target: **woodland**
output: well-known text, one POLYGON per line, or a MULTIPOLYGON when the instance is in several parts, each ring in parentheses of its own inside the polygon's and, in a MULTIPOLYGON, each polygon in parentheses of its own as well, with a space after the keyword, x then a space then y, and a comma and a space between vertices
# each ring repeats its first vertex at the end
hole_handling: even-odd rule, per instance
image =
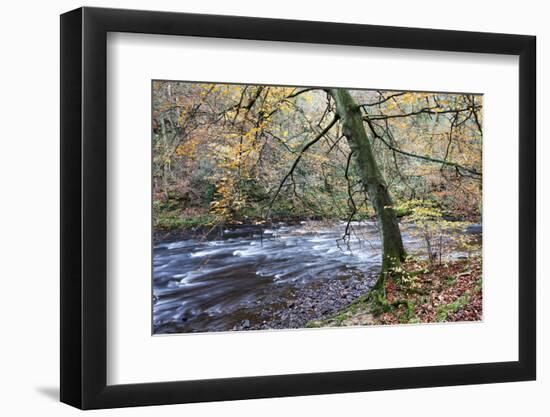
POLYGON ((152 108, 154 273, 155 329, 160 332, 235 330, 480 320, 482 315, 481 251, 483 96, 479 94, 183 82, 175 81, 152 81, 152 108), (276 257, 288 248, 280 244, 292 240, 294 254, 276 257), (184 259, 201 259, 200 263, 184 263, 184 259), (301 258, 291 257, 302 250, 301 258))

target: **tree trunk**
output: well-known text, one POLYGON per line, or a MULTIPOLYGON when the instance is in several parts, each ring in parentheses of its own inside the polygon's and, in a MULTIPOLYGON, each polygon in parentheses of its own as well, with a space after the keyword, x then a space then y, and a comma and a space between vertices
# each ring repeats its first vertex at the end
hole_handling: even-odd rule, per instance
POLYGON ((162 116, 160 119, 160 133, 163 146, 164 152, 162 156, 163 159, 162 164, 162 175, 163 193, 167 201, 169 197, 168 188, 168 164, 165 157, 166 149, 168 149, 168 142, 167 131, 165 121, 162 116))
POLYGON ((385 275, 390 269, 400 265, 405 256, 405 252, 399 227, 393 204, 386 185, 373 154, 371 142, 366 133, 360 109, 347 90, 339 89, 332 89, 328 91, 336 103, 336 111, 341 121, 343 128, 343 133, 347 140, 360 173, 363 184, 372 203, 377 217, 383 249, 383 255, 382 274, 385 275))

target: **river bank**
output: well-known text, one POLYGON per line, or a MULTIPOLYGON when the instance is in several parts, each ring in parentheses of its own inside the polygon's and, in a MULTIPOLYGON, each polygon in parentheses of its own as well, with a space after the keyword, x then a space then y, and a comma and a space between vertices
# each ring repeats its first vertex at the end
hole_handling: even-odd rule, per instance
POLYGON ((248 236, 252 237, 256 235, 260 236, 264 230, 268 230, 286 226, 294 226, 311 222, 331 224, 337 223, 339 221, 327 221, 323 222, 315 219, 305 218, 300 217, 294 218, 281 217, 267 221, 259 219, 250 219, 238 222, 221 222, 211 223, 189 226, 183 226, 168 228, 153 228, 153 243, 159 243, 166 241, 170 241, 190 239, 202 239, 209 240, 222 239, 230 237, 248 236))
POLYGON ((405 262, 403 266, 405 273, 402 277, 387 281, 381 290, 361 296, 329 318, 309 321, 306 327, 329 327, 408 324, 467 321, 482 321, 482 272, 480 255, 468 258, 431 265, 426 261, 416 259, 405 262))
MULTIPOLYGON (((375 222, 355 222, 353 226, 354 234, 348 242, 342 242, 346 222, 303 222, 296 225, 243 225, 221 228, 218 234, 209 235, 199 230, 189 231, 155 243, 153 259, 153 333, 170 333, 239 330, 304 328, 310 322, 327 320, 349 307, 354 301, 367 294, 375 283, 380 270, 381 250, 378 231, 375 222)), ((401 227, 408 252, 422 257, 425 245, 414 224, 404 223, 401 227)), ((454 246, 448 248, 444 258, 449 262, 469 257, 468 250, 454 246)), ((461 226, 461 234, 472 235, 481 230, 476 225, 461 226)), ((458 233, 456 228, 448 231, 450 235, 458 233)), ((445 236, 444 243, 454 242, 445 236)))

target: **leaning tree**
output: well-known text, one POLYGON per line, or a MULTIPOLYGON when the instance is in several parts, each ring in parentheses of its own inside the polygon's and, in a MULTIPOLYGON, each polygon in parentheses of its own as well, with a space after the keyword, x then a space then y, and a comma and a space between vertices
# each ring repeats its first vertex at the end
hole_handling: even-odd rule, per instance
MULTIPOLYGON (((453 168, 457 175, 481 180, 481 174, 477 169, 467 167, 447 159, 452 138, 452 131, 459 122, 463 124, 470 120, 474 121, 481 136, 481 125, 479 112, 481 105, 476 103, 474 97, 470 96, 466 98, 467 105, 461 108, 445 108, 435 101, 433 107, 428 99, 427 105, 408 113, 403 111, 390 115, 381 114, 369 115, 368 108, 406 94, 400 93, 385 95, 379 91, 380 99, 372 103, 358 104, 348 90, 332 88, 324 90, 334 103, 334 109, 326 108, 325 114, 333 113, 333 119, 310 141, 305 144, 275 192, 271 200, 271 206, 287 181, 293 174, 305 152, 327 135, 335 125, 340 124, 342 135, 347 141, 350 151, 346 171, 346 178, 349 168, 349 163, 353 160, 359 173, 362 185, 368 196, 375 213, 382 243, 382 276, 401 264, 406 254, 393 202, 385 180, 380 169, 373 147, 373 140, 379 140, 394 153, 440 165, 453 168), (444 159, 404 151, 391 144, 393 138, 386 123, 390 118, 407 118, 421 115, 438 116, 447 114, 452 116, 449 138, 449 143, 444 159), (385 128, 380 126, 380 121, 385 122, 385 128)), ((349 227, 355 207, 351 193, 349 194, 352 211, 345 233, 349 233, 349 227)), ((290 94, 287 98, 293 98, 313 90, 308 88, 290 94)))
MULTIPOLYGON (((265 215, 269 217, 272 207, 290 182, 296 195, 295 174, 304 158, 319 142, 327 143, 328 153, 336 149, 347 153, 344 171, 348 186, 348 203, 350 210, 344 236, 349 238, 351 224, 357 210, 349 175, 352 164, 360 179, 360 185, 375 213, 382 244, 382 277, 399 266, 405 257, 405 250, 389 185, 381 167, 383 152, 389 153, 393 159, 395 171, 403 183, 407 183, 406 175, 401 175, 399 157, 442 168, 440 174, 481 182, 480 161, 472 166, 456 159, 468 152, 468 142, 475 142, 476 147, 481 145, 481 102, 478 96, 463 94, 449 100, 449 95, 432 93, 417 94, 413 93, 376 91, 369 95, 370 101, 365 103, 357 100, 357 92, 344 89, 299 88, 259 86, 233 86, 215 87, 205 84, 199 86, 194 100, 189 90, 182 95, 188 102, 181 102, 176 99, 167 100, 165 96, 173 93, 169 88, 160 99, 165 103, 155 116, 159 127, 159 144, 167 140, 166 125, 173 131, 171 153, 178 153, 184 144, 191 144, 193 136, 223 136, 232 142, 231 153, 224 163, 224 167, 234 169, 237 180, 246 177, 246 162, 255 170, 265 156, 264 145, 271 140, 282 145, 294 159, 282 177, 271 189, 265 207, 265 215), (274 134, 271 128, 279 113, 279 123, 296 114, 304 114, 304 100, 313 96, 319 99, 325 95, 321 118, 314 124, 309 124, 301 136, 306 138, 298 149, 290 147, 287 141, 274 134), (392 126, 394 121, 407 121, 400 130, 407 132, 426 118, 430 120, 443 121, 447 131, 439 134, 419 128, 427 138, 438 136, 438 143, 444 143, 442 152, 422 152, 405 150, 396 139, 392 126), (344 151, 339 145, 342 140, 348 143, 344 151), (251 165, 252 148, 257 161, 251 165), (292 113, 280 114, 291 107, 292 113), (470 131, 470 135, 458 134, 466 130, 470 131), (212 126, 217 126, 218 130, 212 130, 212 126)), ((227 176, 218 179, 218 192, 234 202, 223 207, 241 204, 240 188, 235 186, 235 180, 227 176)), ((163 156, 161 168, 171 159, 163 156)))

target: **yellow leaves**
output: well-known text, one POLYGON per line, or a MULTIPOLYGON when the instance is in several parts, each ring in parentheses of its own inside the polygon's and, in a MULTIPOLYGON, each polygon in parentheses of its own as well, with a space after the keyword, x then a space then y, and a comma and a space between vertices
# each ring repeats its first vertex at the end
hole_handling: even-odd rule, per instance
POLYGON ((258 132, 262 130, 262 127, 260 126, 256 127, 254 127, 247 131, 243 136, 243 138, 248 138, 250 139, 254 137, 258 132))
POLYGON ((308 103, 312 104, 311 103, 313 102, 313 98, 312 94, 309 93, 311 92, 307 92, 303 94, 302 95, 303 99, 308 103))
POLYGON ((168 110, 172 107, 172 103, 171 103, 168 101, 166 101, 159 105, 157 109, 158 109, 159 112, 164 112, 168 110))
POLYGON ((400 101, 401 101, 406 104, 413 104, 417 101, 416 94, 414 93, 408 92, 401 96, 400 97, 400 101))
POLYGON ((238 190, 235 178, 231 177, 224 177, 220 177, 215 187, 215 200, 210 203, 210 212, 223 218, 230 218, 234 212, 236 212, 246 206, 247 201, 243 194, 238 190))
POLYGON ((442 211, 438 208, 432 202, 423 200, 418 200, 414 199, 407 201, 403 202, 395 206, 395 210, 400 211, 407 212, 410 219, 414 220, 416 222, 437 219, 442 217, 443 215, 442 211))
POLYGON ((197 151, 197 149, 200 139, 198 138, 192 138, 183 143, 176 147, 175 154, 178 156, 182 156, 191 157, 195 155, 197 151))
POLYGON ((178 117, 178 123, 181 127, 184 123, 184 121, 188 113, 186 109, 182 109, 178 117))
POLYGON ((233 133, 227 132, 229 133, 224 133, 224 137, 227 139, 232 139, 241 137, 241 135, 237 133, 233 133))

